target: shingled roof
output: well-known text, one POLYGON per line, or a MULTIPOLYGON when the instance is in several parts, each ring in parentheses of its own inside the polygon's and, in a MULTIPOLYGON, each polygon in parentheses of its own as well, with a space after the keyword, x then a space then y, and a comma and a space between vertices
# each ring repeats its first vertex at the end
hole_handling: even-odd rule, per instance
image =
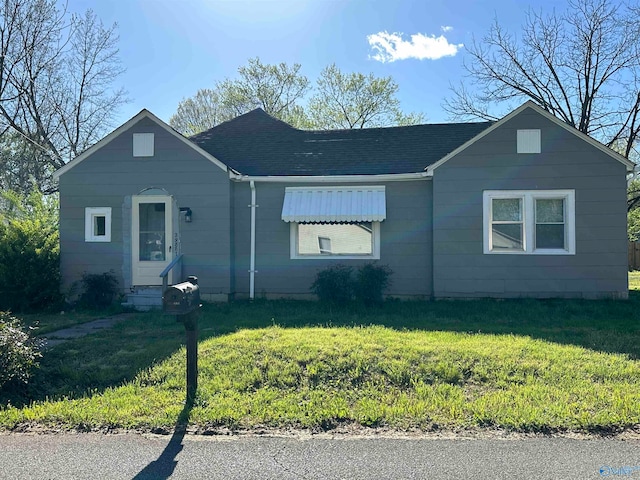
POLYGON ((287 176, 294 175, 307 176, 396 174, 420 172, 492 125, 493 122, 433 124, 380 128, 318 131, 299 130, 269 115, 261 109, 257 109, 189 138, 197 145, 237 172, 252 176, 287 176))

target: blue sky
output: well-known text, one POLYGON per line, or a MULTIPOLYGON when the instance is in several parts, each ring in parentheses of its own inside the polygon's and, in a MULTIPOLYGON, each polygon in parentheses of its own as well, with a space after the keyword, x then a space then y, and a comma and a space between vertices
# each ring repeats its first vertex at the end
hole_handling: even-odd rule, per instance
POLYGON ((117 124, 123 123, 145 107, 165 121, 174 113, 181 99, 194 95, 198 89, 211 87, 216 80, 235 77, 238 68, 257 55, 263 63, 300 63, 304 73, 313 83, 324 66, 334 63, 344 72, 372 73, 377 76, 392 76, 399 85, 399 95, 403 110, 423 112, 429 122, 443 122, 448 120, 441 107, 442 100, 450 95, 449 84, 458 84, 463 75, 464 45, 485 35, 495 15, 511 32, 517 32, 529 6, 537 10, 565 9, 566 1, 549 0, 527 3, 512 1, 343 0, 68 0, 70 12, 82 12, 88 8, 93 9, 105 24, 118 23, 120 39, 120 55, 127 72, 118 81, 128 90, 131 101, 121 109, 117 124))

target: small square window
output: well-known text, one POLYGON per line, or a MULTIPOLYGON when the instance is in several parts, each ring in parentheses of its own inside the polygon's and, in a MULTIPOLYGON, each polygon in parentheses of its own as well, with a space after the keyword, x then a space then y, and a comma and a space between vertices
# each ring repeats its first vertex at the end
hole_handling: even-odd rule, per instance
POLYGON ((517 130, 517 153, 522 154, 530 154, 541 153, 541 131, 538 129, 517 130))
POLYGON ((87 207, 85 210, 85 242, 111 242, 111 207, 87 207))
POLYGON ((133 157, 154 157, 154 133, 133 133, 133 157))

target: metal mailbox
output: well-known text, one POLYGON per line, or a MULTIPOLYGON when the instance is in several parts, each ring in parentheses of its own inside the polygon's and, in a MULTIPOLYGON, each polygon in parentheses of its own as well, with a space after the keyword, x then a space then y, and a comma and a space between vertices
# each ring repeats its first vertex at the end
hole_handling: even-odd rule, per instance
POLYGON ((190 276, 187 281, 170 286, 163 292, 163 309, 164 313, 176 315, 185 315, 197 310, 200 306, 200 295, 197 277, 190 276))

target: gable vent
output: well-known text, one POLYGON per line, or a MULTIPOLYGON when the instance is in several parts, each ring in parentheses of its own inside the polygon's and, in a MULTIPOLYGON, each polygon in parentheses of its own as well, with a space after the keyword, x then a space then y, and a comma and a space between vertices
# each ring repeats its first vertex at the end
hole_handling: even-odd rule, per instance
POLYGON ((154 157, 154 133, 133 133, 133 157, 154 157))
POLYGON ((525 130, 517 130, 517 153, 524 154, 541 153, 541 133, 540 129, 527 129, 525 130))

